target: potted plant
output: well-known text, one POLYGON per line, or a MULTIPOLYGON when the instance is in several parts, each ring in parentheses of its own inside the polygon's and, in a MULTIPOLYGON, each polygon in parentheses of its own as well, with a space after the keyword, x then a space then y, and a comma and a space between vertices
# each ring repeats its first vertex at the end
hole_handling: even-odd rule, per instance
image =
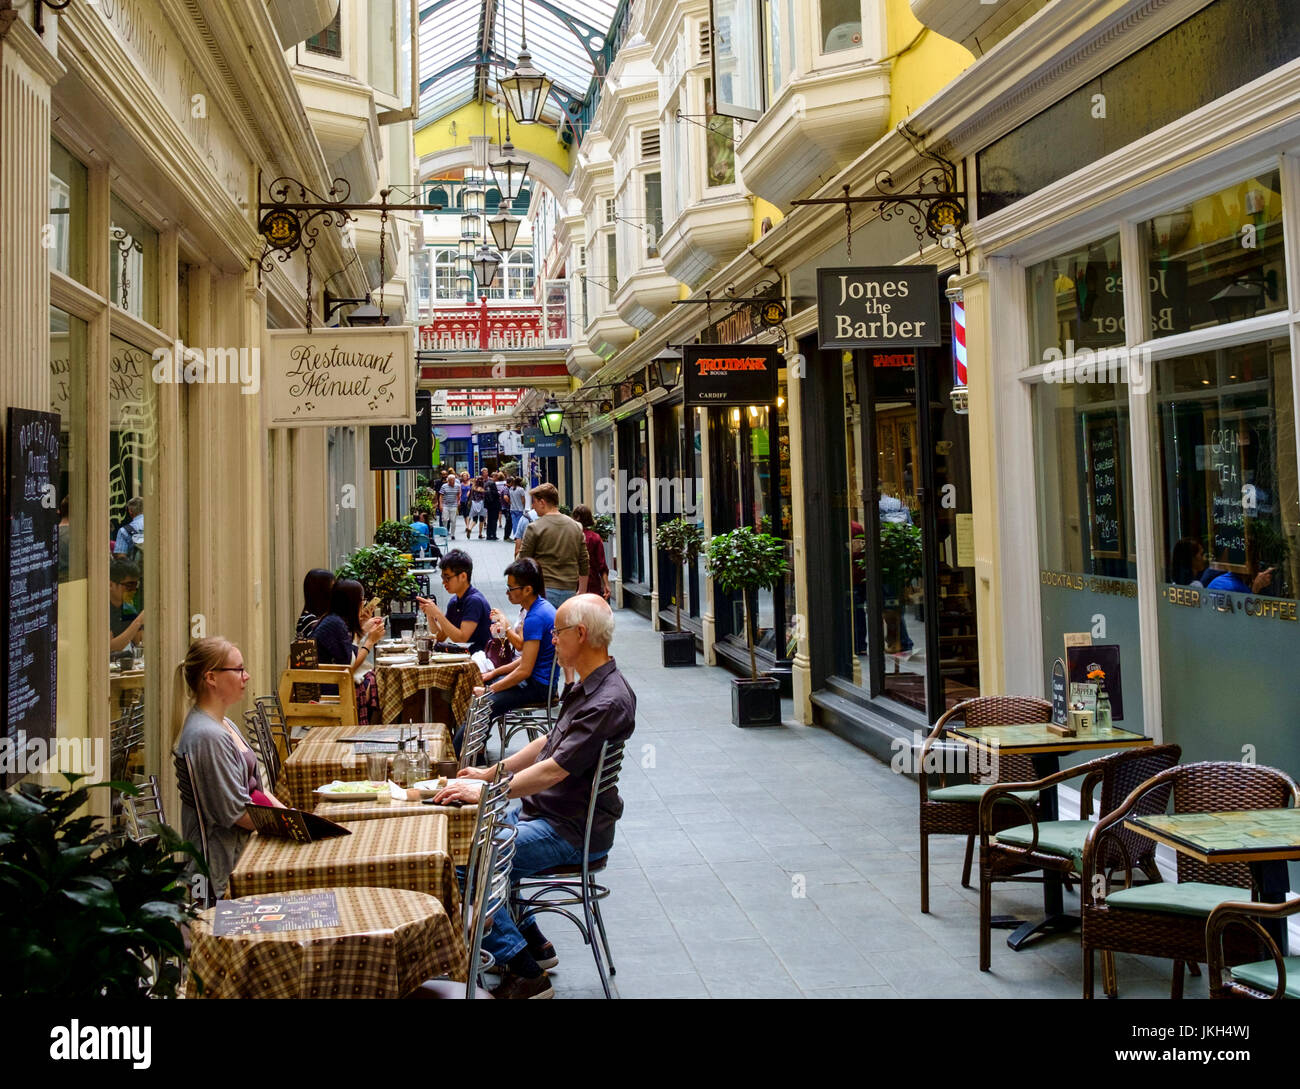
POLYGON ((613 535, 615 528, 615 519, 613 515, 608 513, 595 516, 593 527, 603 541, 608 541, 613 535))
POLYGON ((708 543, 706 566, 708 573, 724 592, 740 591, 743 600, 745 634, 752 674, 748 680, 738 678, 732 681, 732 721, 739 726, 780 724, 779 682, 772 678, 758 676, 750 612, 749 594, 759 589, 773 587, 788 568, 782 541, 770 535, 755 532, 750 526, 715 536, 708 543))
POLYGON ((660 525, 655 536, 659 553, 668 557, 676 568, 676 589, 673 601, 675 608, 675 631, 662 633, 662 658, 664 666, 695 665, 695 638, 692 632, 682 632, 680 619, 683 590, 683 572, 686 565, 695 561, 704 545, 703 531, 700 526, 679 516, 660 525))
POLYGON ((902 523, 881 521, 877 554, 885 600, 883 610, 886 628, 886 648, 900 648, 901 614, 906 605, 906 592, 911 583, 922 575, 922 534, 919 526, 902 523))
POLYGON ((378 526, 374 535, 374 544, 391 546, 401 553, 409 553, 413 545, 411 527, 409 522, 394 520, 387 520, 378 526))
POLYGON ((337 579, 354 579, 362 584, 367 599, 379 598, 379 612, 387 612, 393 600, 410 601, 418 594, 418 584, 414 576, 410 574, 410 563, 405 554, 392 545, 376 544, 360 548, 353 552, 335 572, 337 579))
POLYGON ((181 926, 194 915, 183 861, 175 859, 176 852, 195 855, 194 849, 166 825, 157 825, 158 836, 141 843, 115 835, 98 818, 84 814, 89 792, 69 775, 68 790, 25 782, 0 796, 0 997, 75 1000, 174 997, 182 979, 180 965, 186 949, 181 926))

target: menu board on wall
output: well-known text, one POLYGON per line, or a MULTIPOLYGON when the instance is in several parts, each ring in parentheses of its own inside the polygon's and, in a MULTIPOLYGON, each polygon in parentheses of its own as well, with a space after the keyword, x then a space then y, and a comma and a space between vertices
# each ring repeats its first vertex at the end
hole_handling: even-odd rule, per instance
POLYGON ((1208 551, 1214 567, 1243 573, 1247 572, 1246 537, 1246 504, 1254 491, 1244 489, 1243 447, 1249 444, 1253 434, 1248 428, 1230 425, 1213 428, 1209 434, 1210 442, 1198 450, 1198 468, 1205 472, 1210 539, 1208 551))
MULTIPOLYGON (((58 549, 58 503, 57 488, 61 421, 59 414, 9 407, 7 421, 5 491, 6 527, 3 551, 8 603, 1 623, 6 654, 4 673, 5 736, 11 753, 23 748, 34 739, 53 740, 56 724, 58 549)), ((5 784, 14 778, 6 771, 5 784)))
POLYGON ((1122 558, 1122 524, 1121 481, 1119 461, 1120 439, 1118 418, 1112 415, 1087 420, 1085 446, 1089 536, 1092 556, 1096 558, 1122 558))

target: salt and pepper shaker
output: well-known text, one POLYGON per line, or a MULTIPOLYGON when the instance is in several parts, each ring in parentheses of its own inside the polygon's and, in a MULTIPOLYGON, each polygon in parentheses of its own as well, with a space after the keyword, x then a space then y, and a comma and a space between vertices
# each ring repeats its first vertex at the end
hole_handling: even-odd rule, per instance
POLYGON ((406 788, 410 786, 412 770, 412 759, 407 755, 405 745, 405 732, 403 727, 399 732, 398 749, 392 763, 392 779, 399 787, 406 788))

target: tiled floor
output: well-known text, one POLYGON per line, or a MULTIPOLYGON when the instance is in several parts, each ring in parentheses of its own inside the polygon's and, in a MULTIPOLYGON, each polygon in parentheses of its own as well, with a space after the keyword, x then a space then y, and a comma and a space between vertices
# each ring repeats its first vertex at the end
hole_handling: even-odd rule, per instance
MULTIPOLYGON (((619 783, 626 807, 605 875, 613 893, 605 903, 605 919, 617 970, 613 984, 620 998, 1077 997, 1081 994, 1081 956, 1077 934, 1047 937, 1017 954, 1005 946, 1005 932, 994 931, 992 972, 978 972, 977 892, 959 887, 963 842, 951 836, 931 839, 931 914, 920 914, 916 784, 826 730, 789 723, 779 728, 741 730, 730 724, 730 673, 711 667, 663 669, 658 636, 641 616, 621 610, 612 651, 638 697, 638 722, 619 783)), ((560 964, 551 973, 558 998, 587 998, 602 994, 590 952, 570 923, 552 915, 539 921, 559 952, 560 964)), ((1118 956, 1121 997, 1167 997, 1170 962, 1118 956)), ((475 583, 499 608, 506 608, 502 570, 513 556, 510 544, 473 541, 468 548, 476 563, 475 583)), ((1042 898, 1036 889, 994 890, 994 912, 1033 915, 1042 898)), ((1186 980, 1187 997, 1205 995, 1205 977, 1186 980)), ((1066 893, 1066 909, 1077 908, 1077 896, 1066 893)))

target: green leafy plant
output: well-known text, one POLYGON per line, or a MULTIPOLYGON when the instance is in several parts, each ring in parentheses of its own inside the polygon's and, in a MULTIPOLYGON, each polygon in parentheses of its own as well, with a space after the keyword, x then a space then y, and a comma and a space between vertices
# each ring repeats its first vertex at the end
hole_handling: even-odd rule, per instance
POLYGON ((437 494, 432 488, 422 485, 414 491, 411 507, 413 511, 429 514, 434 512, 437 502, 437 494))
POLYGON ((604 541, 608 541, 612 536, 616 527, 615 517, 611 514, 602 514, 595 517, 593 528, 604 541))
POLYGON ((374 540, 376 544, 390 546, 404 553, 411 551, 413 535, 409 523, 393 520, 389 520, 380 524, 375 531, 374 540))
POLYGON ((402 552, 390 545, 377 544, 360 548, 353 552, 335 572, 337 579, 353 579, 361 583, 367 598, 379 597, 381 610, 386 612, 394 599, 411 600, 418 592, 418 584, 414 576, 410 574, 410 562, 402 552))
POLYGON ((560 504, 558 507, 558 512, 567 517, 572 517, 572 508, 564 504, 560 504))
POLYGON ((922 575, 922 534, 919 526, 883 521, 880 526, 880 538, 877 554, 883 584, 892 588, 901 596, 908 585, 922 575))
MULTIPOLYGON (((181 926, 196 913, 186 883, 186 863, 175 858, 177 852, 198 858, 197 852, 166 825, 154 825, 158 837, 141 843, 111 834, 99 818, 84 814, 89 795, 76 776, 68 776, 68 789, 23 783, 16 790, 0 794, 0 998, 33 997, 64 999, 174 997, 181 980, 179 966, 185 950, 181 926)), ((106 784, 130 792, 136 789, 128 784, 106 784)))
POLYGON ((773 587, 788 570, 782 540, 766 534, 756 533, 751 527, 742 527, 733 531, 715 536, 707 543, 706 570, 723 592, 741 591, 744 610, 744 626, 751 667, 751 679, 757 680, 758 676, 750 613, 749 593, 762 588, 773 587))
POLYGON ((683 570, 686 565, 695 561, 704 545, 704 535, 701 527, 693 522, 687 522, 682 516, 659 525, 656 535, 656 544, 659 552, 667 556, 676 567, 675 623, 676 631, 681 632, 680 618, 681 602, 683 591, 683 570))

